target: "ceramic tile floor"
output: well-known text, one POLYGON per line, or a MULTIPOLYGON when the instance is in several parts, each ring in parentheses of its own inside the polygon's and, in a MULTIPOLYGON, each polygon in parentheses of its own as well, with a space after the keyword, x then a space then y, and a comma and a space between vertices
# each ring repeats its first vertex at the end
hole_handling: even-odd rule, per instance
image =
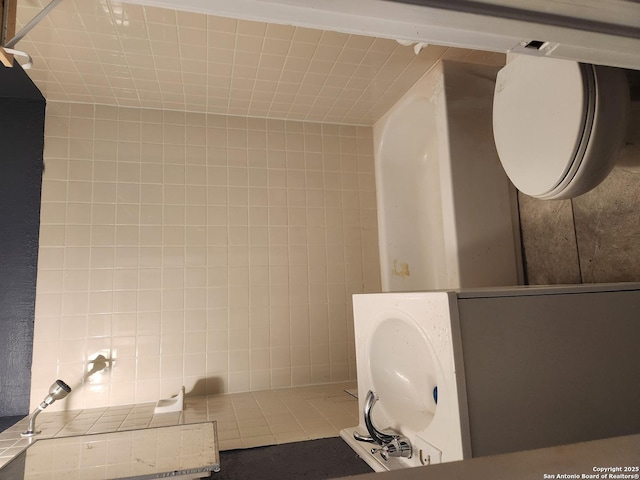
MULTIPOLYGON (((216 420, 220 450, 236 449, 338 436, 341 429, 358 424, 358 400, 344 390, 356 389, 354 382, 299 387, 232 394, 185 398, 185 411, 153 415, 154 403, 60 412, 41 412, 36 421, 37 429, 43 432, 36 438, 45 438, 129 430, 216 420)), ((29 440, 21 437, 19 433, 26 429, 29 421, 25 418, 0 434, 0 467, 29 445, 29 440)))

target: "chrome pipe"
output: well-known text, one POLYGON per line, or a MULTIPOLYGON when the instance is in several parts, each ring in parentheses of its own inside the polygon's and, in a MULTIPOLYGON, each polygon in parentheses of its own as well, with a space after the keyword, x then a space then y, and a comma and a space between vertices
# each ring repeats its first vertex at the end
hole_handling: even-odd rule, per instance
POLYGON ((376 444, 380 447, 370 449, 372 455, 379 453, 382 458, 386 461, 392 457, 412 458, 412 447, 408 438, 400 434, 387 434, 380 431, 374 426, 371 416, 373 407, 378 399, 377 394, 370 390, 367 394, 364 406, 364 419, 365 425, 370 435, 369 437, 361 435, 357 432, 353 433, 354 440, 363 442, 376 444))
MULTIPOLYGON (((60 0, 53 0, 47 5, 26 24, 12 39, 3 44, 4 47, 12 48, 32 29, 54 8, 62 1, 60 0)), ((4 0, 5 6, 11 0, 4 0)), ((5 40, 4 35, 4 27, 3 30, 3 40, 5 40)), ((3 18, 3 26, 5 24, 3 18)), ((6 14, 6 7, 4 11, 6 14)))
POLYGON ((394 440, 394 436, 380 432, 373 424, 371 417, 372 409, 378 399, 377 394, 370 390, 367 395, 364 408, 364 419, 365 425, 372 439, 379 445, 383 445, 389 443, 394 440))
POLYGON ((64 382, 58 379, 50 388, 48 394, 38 407, 30 414, 28 429, 20 435, 24 437, 31 437, 41 433, 35 430, 35 421, 38 414, 47 407, 56 401, 66 397, 71 392, 71 388, 64 382))

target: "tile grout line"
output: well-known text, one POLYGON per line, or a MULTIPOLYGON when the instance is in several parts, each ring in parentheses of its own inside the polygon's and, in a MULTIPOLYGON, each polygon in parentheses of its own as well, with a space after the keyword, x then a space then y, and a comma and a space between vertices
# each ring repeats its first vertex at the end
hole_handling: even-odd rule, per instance
MULTIPOLYGON (((322 419, 333 430, 337 428, 332 421, 333 410, 339 418, 346 410, 341 404, 346 402, 330 400, 348 395, 344 390, 344 385, 353 386, 353 382, 343 382, 339 384, 329 384, 317 386, 308 386, 220 395, 196 397, 187 401, 185 410, 178 416, 167 414, 154 415, 152 403, 43 413, 39 427, 46 433, 40 438, 58 438, 70 436, 105 433, 175 425, 197 421, 212 421, 227 422, 231 413, 238 434, 237 438, 218 441, 220 450, 257 447, 272 444, 280 444, 326 437, 326 431, 319 433, 312 428, 305 427, 292 404, 300 402, 303 408, 314 409, 312 417, 322 419), (265 425, 270 433, 266 435, 244 435, 240 426, 243 414, 238 405, 243 397, 249 398, 260 413, 260 417, 256 419, 265 425), (268 418, 280 413, 269 413, 262 392, 269 392, 283 409, 282 413, 290 416, 298 427, 301 436, 287 434, 299 432, 275 432, 268 418), (331 407, 326 411, 320 410, 312 401, 326 402, 331 407), (212 405, 217 403, 218 398, 221 404, 214 409, 212 405)), ((26 428, 27 416, 0 434, 0 445, 5 442, 7 446, 0 446, 0 468, 28 446, 29 441, 18 434, 26 428)))

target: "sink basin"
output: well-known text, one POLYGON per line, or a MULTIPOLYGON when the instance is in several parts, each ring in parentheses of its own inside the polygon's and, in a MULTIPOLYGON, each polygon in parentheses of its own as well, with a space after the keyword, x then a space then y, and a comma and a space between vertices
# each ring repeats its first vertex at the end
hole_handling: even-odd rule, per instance
POLYGON ((356 428, 342 430, 341 436, 375 471, 382 471, 464 459, 463 450, 468 447, 468 436, 462 434, 460 409, 451 328, 451 306, 448 292, 391 293, 358 295, 353 296, 359 407, 361 414, 360 424, 356 428), (368 391, 373 391, 378 399, 371 411, 371 419, 376 428, 390 434, 398 434, 409 439, 412 446, 412 458, 392 457, 385 460, 378 454, 371 454, 371 448, 377 445, 356 440, 353 433, 368 436, 363 414, 368 391))
POLYGON ((382 412, 378 417, 383 417, 392 428, 409 425, 417 431, 423 430, 433 421, 437 407, 436 398, 433 393, 437 387, 439 366, 427 335, 416 323, 406 319, 390 317, 381 321, 371 336, 368 359, 373 389, 381 399, 375 413, 382 412))
POLYGON ((640 372, 636 348, 640 334, 637 312, 640 307, 640 284, 615 283, 610 284, 484 288, 471 290, 353 295, 360 421, 359 426, 341 431, 342 438, 376 471, 431 464, 561 445, 630 434, 640 431, 640 418, 637 413, 640 384, 636 380, 640 372), (611 392, 623 391, 624 395, 611 396, 611 392))

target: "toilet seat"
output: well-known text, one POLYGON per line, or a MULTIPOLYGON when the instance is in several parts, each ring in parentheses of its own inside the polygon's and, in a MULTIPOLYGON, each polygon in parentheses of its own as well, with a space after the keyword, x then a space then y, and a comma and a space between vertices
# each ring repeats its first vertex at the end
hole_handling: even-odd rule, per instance
POLYGON ((494 98, 493 122, 495 143, 502 166, 512 183, 522 192, 533 197, 544 199, 570 198, 585 193, 603 180, 613 167, 623 141, 629 106, 628 86, 625 74, 622 70, 557 59, 522 55, 512 58, 498 74, 494 98))

